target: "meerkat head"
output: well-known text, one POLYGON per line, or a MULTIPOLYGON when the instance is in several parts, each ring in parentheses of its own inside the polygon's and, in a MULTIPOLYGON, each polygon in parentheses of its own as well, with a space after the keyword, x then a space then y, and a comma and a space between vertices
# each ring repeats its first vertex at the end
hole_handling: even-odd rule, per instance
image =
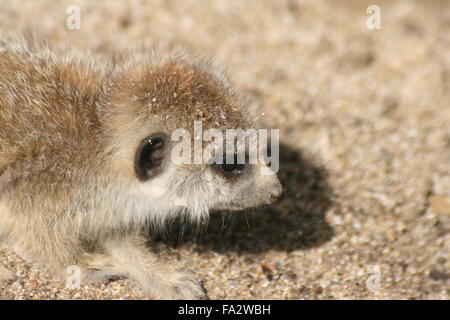
POLYGON ((187 62, 182 58, 155 62, 151 59, 142 59, 123 68, 112 83, 104 116, 104 124, 108 147, 116 177, 127 184, 129 191, 147 214, 163 218, 182 211, 195 219, 203 218, 212 210, 240 210, 272 203, 281 194, 282 188, 276 176, 268 167, 267 161, 255 161, 249 153, 263 154, 265 146, 257 145, 255 138, 259 132, 249 105, 240 98, 224 78, 211 72, 207 64, 187 62))

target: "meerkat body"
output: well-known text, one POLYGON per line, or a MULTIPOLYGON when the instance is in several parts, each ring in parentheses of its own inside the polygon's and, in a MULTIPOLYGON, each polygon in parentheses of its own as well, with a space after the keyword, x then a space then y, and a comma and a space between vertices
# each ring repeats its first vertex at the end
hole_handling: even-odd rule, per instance
POLYGON ((26 257, 38 261, 59 272, 73 264, 82 268, 83 279, 94 280, 112 275, 127 276, 137 281, 156 298, 198 298, 204 296, 201 287, 187 275, 163 264, 146 247, 145 231, 149 225, 159 226, 165 219, 182 211, 197 219, 206 216, 209 210, 229 208, 236 209, 258 206, 279 195, 282 190, 276 177, 259 176, 248 168, 247 177, 239 182, 219 174, 205 165, 174 165, 170 160, 170 133, 179 128, 192 129, 193 121, 203 121, 205 128, 250 128, 254 124, 243 103, 223 78, 212 73, 203 64, 180 57, 153 58, 141 53, 115 64, 89 57, 57 56, 45 46, 32 44, 23 40, 0 41, 0 237, 10 246, 26 257), (251 190, 252 195, 245 199, 245 190, 251 190))

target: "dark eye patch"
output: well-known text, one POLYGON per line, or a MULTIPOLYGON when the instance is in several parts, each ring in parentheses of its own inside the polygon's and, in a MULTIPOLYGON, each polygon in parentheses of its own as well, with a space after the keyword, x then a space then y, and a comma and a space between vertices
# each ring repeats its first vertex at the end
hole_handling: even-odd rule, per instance
POLYGON ((226 155, 224 155, 223 161, 220 161, 223 163, 213 163, 213 166, 215 170, 224 176, 229 178, 236 177, 242 174, 243 171, 245 167, 245 164, 239 164, 237 155, 234 155, 234 158, 231 164, 229 160, 227 164, 227 162, 226 155))
POLYGON ((145 181, 153 177, 158 174, 161 170, 161 166, 163 158, 163 154, 166 138, 165 134, 156 134, 143 139, 136 153, 134 167, 137 178, 142 181, 145 181))

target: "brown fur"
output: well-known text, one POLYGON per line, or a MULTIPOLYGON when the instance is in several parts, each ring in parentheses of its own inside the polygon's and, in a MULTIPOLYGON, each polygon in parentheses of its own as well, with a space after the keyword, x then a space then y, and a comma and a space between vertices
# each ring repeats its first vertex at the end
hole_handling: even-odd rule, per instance
MULTIPOLYGON (((115 64, 91 57, 80 58, 69 54, 59 57, 52 53, 47 47, 30 43, 24 40, 0 41, 0 235, 13 247, 30 258, 45 262, 47 266, 59 272, 71 264, 82 267, 84 279, 112 274, 129 276, 137 281, 157 298, 196 298, 204 295, 199 285, 188 276, 162 264, 145 246, 146 239, 142 234, 148 220, 145 215, 148 205, 140 188, 147 188, 146 184, 138 184, 133 170, 133 157, 140 141, 151 133, 168 132, 180 127, 191 128, 194 120, 203 120, 204 127, 231 128, 247 128, 253 125, 249 111, 244 109, 244 103, 221 75, 210 73, 208 65, 180 57, 155 58, 145 54, 139 54, 115 64)), ((191 182, 198 185, 199 174, 185 170, 186 175, 181 181, 184 191, 191 182)), ((280 183, 275 178, 271 180, 259 180, 261 197, 266 197, 264 185, 280 183)), ((230 182, 219 180, 221 185, 233 188, 230 182)), ((186 198, 194 198, 205 192, 200 191, 186 198)), ((255 199, 254 203, 241 206, 256 205, 263 200, 255 199)), ((258 188, 252 187, 254 193, 258 194, 258 188)))

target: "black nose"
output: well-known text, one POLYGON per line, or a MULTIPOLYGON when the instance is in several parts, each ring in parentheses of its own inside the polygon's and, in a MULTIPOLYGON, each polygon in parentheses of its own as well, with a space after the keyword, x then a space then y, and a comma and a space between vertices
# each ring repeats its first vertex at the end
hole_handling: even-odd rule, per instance
POLYGON ((273 203, 277 201, 280 197, 282 193, 283 188, 281 184, 281 183, 277 182, 279 183, 272 184, 270 188, 271 196, 271 202, 273 203))

